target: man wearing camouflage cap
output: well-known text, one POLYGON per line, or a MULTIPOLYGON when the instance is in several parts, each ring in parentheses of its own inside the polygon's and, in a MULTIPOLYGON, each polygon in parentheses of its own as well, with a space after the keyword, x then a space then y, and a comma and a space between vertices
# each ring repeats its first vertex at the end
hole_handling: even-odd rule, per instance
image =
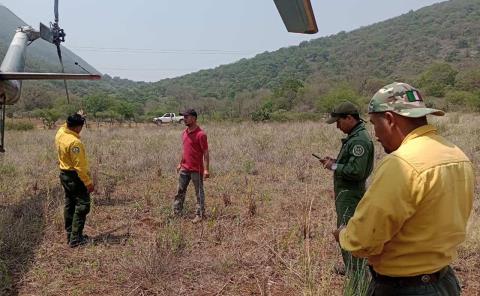
MULTIPOLYGON (((337 227, 345 225, 352 216, 360 200, 365 192, 365 186, 366 180, 372 171, 374 156, 374 147, 372 141, 365 128, 363 120, 360 118, 358 109, 353 103, 346 101, 335 107, 329 118, 326 122, 329 124, 336 123, 338 129, 339 129, 348 136, 342 140, 342 146, 336 159, 329 157, 324 158, 321 161, 325 168, 334 171, 334 182, 335 204, 337 219, 337 227)), ((346 269, 348 271, 356 270, 363 265, 364 261, 354 257, 348 252, 342 250, 342 257, 345 265, 345 269, 335 266, 335 271, 340 274, 344 274, 346 269)))
POLYGON ((340 227, 334 234, 343 249, 351 252, 355 256, 368 258, 373 278, 369 288, 369 295, 460 295, 460 286, 453 270, 449 265, 457 256, 456 248, 465 238, 467 221, 472 208, 474 185, 474 176, 472 164, 465 154, 456 146, 438 134, 436 129, 427 123, 426 115, 444 115, 443 111, 426 107, 418 90, 405 83, 393 83, 382 88, 372 98, 369 105, 370 120, 374 126, 376 137, 388 154, 376 168, 370 186, 359 204, 355 213, 345 228, 340 227))

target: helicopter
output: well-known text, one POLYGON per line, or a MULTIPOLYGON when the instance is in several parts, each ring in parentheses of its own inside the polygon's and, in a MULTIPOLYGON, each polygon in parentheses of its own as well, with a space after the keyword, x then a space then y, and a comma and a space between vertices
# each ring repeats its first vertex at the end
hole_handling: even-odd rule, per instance
POLYGON ((67 98, 69 102, 69 94, 66 80, 98 80, 102 76, 95 74, 75 74, 65 73, 63 63, 60 43, 65 42, 65 32, 59 25, 58 0, 54 0, 54 22, 47 26, 40 22, 40 30, 36 30, 30 26, 23 26, 16 29, 16 32, 10 44, 6 54, 0 66, 0 152, 5 152, 4 145, 6 105, 13 105, 20 99, 23 80, 64 80, 64 84, 67 98), (61 67, 62 73, 38 73, 24 72, 26 53, 26 49, 31 43, 40 38, 56 46, 57 52, 61 67))
POLYGON ((310 0, 273 0, 285 25, 287 29, 287 31, 295 33, 314 34, 318 32, 318 29, 313 11, 310 0))

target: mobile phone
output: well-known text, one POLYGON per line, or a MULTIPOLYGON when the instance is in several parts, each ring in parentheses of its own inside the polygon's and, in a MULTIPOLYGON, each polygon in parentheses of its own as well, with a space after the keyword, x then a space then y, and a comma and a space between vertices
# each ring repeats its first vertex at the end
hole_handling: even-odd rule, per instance
POLYGON ((312 156, 316 157, 317 159, 322 160, 322 158, 317 155, 313 153, 312 152, 312 156))

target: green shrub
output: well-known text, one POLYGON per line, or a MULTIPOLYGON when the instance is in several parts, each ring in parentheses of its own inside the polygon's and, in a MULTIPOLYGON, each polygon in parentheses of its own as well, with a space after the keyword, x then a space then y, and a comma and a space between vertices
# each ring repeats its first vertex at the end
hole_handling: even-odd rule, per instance
POLYGON ((342 84, 331 90, 326 94, 320 97, 316 103, 316 107, 319 112, 330 113, 336 105, 340 104, 340 103, 345 101, 349 101, 358 106, 362 108, 363 102, 362 97, 353 89, 347 84, 342 84))
POLYGON ((289 113, 292 113, 282 109, 271 113, 270 115, 270 119, 273 121, 282 122, 291 121, 289 120, 294 120, 294 117, 289 113))
POLYGON ((62 116, 61 112, 57 110, 52 108, 53 109, 39 109, 34 111, 33 114, 34 116, 39 118, 42 119, 43 124, 45 129, 46 128, 51 129, 55 127, 55 124, 58 119, 62 116))
POLYGON ((480 108, 480 98, 474 94, 470 92, 464 91, 450 91, 446 93, 445 100, 449 111, 457 111, 464 110, 468 107, 471 111, 478 111, 480 108))
POLYGON ((428 96, 443 97, 448 90, 448 86, 453 86, 455 83, 455 78, 458 72, 450 65, 446 63, 434 63, 427 68, 420 76, 417 82, 417 86, 421 88, 425 93, 428 96))
POLYGON ((281 122, 294 121, 301 121, 318 120, 322 118, 322 114, 318 113, 306 112, 293 112, 282 110, 278 110, 276 111, 271 113, 270 116, 270 120, 273 121, 281 122))
POLYGON ((251 116, 252 120, 256 122, 265 121, 266 121, 270 120, 271 116, 271 115, 273 112, 273 105, 272 101, 266 101, 260 109, 252 113, 251 116))
POLYGON ((461 71, 456 77, 455 83, 455 87, 458 89, 466 91, 479 91, 480 89, 480 69, 474 68, 475 69, 470 69, 461 71))
POLYGON ((18 122, 11 122, 7 121, 5 125, 6 130, 11 130, 24 131, 33 130, 35 127, 33 123, 29 122, 20 121, 18 122))

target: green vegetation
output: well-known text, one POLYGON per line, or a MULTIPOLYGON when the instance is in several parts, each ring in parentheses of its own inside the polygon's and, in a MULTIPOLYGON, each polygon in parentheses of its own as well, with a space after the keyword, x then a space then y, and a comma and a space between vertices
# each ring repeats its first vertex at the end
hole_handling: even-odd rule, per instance
MULTIPOLYGON (((349 99, 363 106, 373 93, 382 86, 393 81, 403 81, 419 87, 431 107, 445 107, 449 110, 476 109, 480 98, 480 82, 478 33, 480 29, 480 2, 473 0, 452 0, 407 13, 395 18, 349 32, 345 32, 304 42, 298 45, 260 54, 252 58, 171 79, 165 79, 154 83, 136 82, 106 75, 99 82, 79 81, 70 83, 73 105, 79 109, 84 109, 93 120, 114 122, 121 121, 139 121, 168 112, 176 112, 188 106, 194 107, 208 120, 252 119, 256 121, 275 120, 289 120, 291 114, 301 113, 313 116, 318 113, 330 111, 332 106, 342 100, 349 99)), ((67 107, 62 81, 42 82, 25 82, 23 99, 10 110, 22 117, 37 109, 55 109, 64 114, 73 108, 67 107)), ((57 67, 56 56, 46 59, 29 59, 26 64, 29 69, 39 71, 57 67)), ((6 39, 1 37, 7 35, 3 31, 0 35, 0 55, 6 48, 6 39)), ((1 31, 12 28, 4 25, 1 31)), ((9 19, 5 15, 4 22, 9 19)))
POLYGON ((5 125, 6 130, 10 130, 25 131, 34 129, 35 127, 33 123, 25 121, 17 121, 13 122, 7 121, 5 125))

